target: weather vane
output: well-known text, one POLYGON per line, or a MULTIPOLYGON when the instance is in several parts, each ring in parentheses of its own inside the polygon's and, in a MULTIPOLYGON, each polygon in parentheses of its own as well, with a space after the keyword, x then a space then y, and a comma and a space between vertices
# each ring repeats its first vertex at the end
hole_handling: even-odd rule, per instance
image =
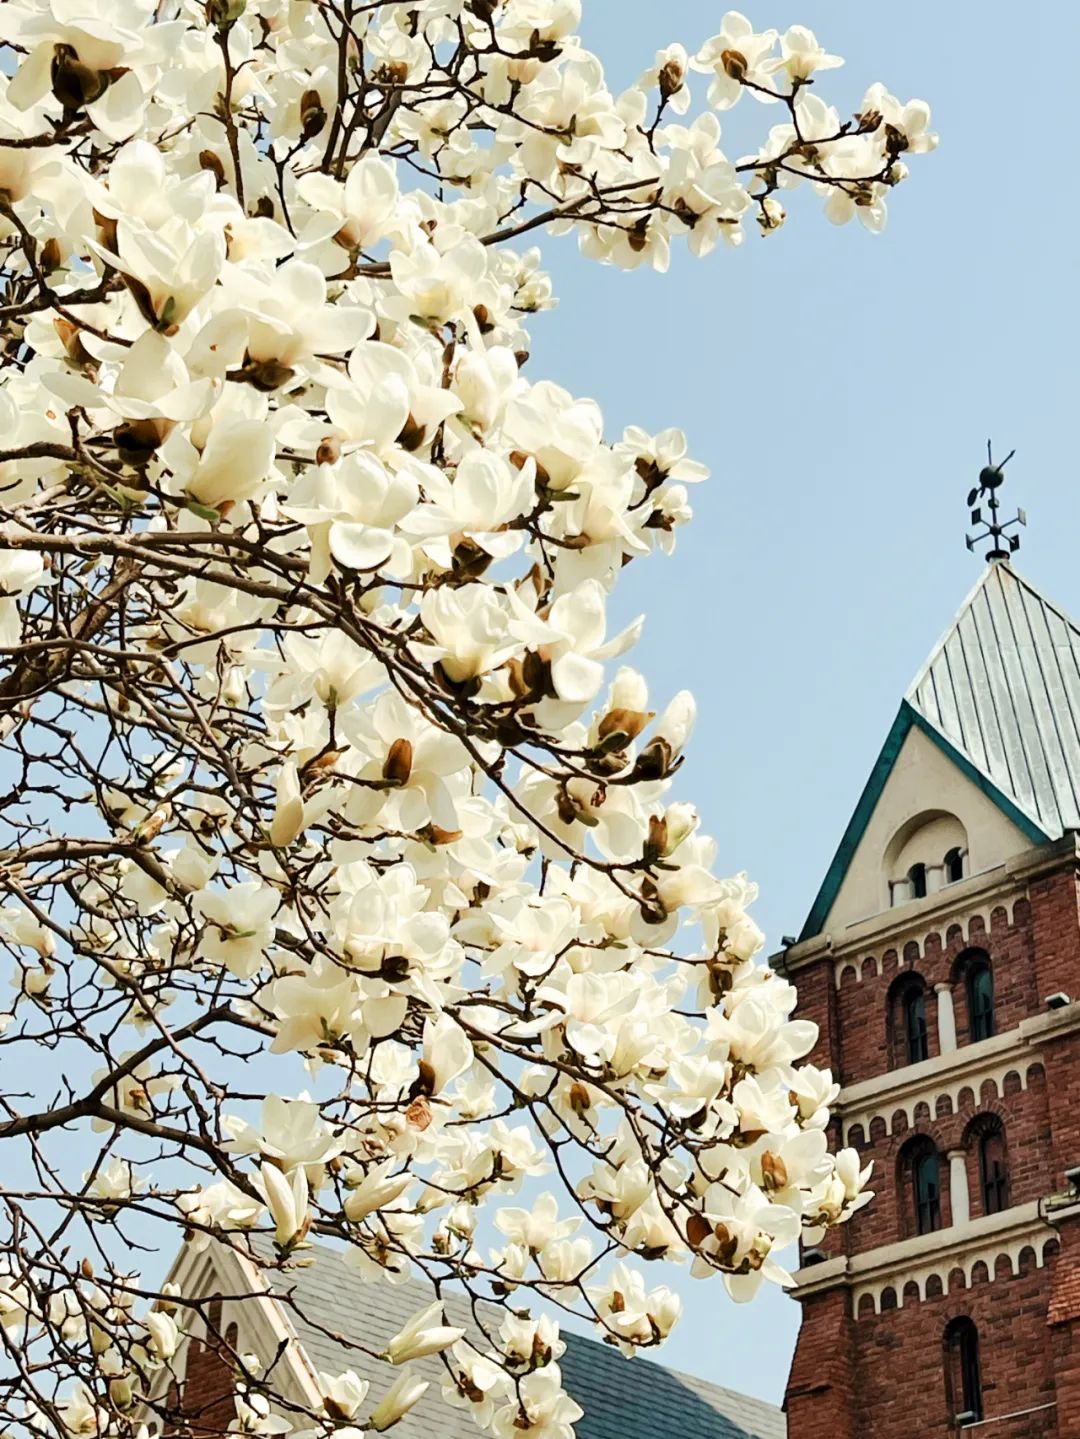
POLYGON ((999 518, 1000 501, 997 493, 1004 481, 1004 469, 1015 453, 1014 448, 999 465, 994 464, 990 439, 987 444, 987 464, 980 472, 978 486, 970 491, 967 498, 971 523, 976 526, 983 526, 981 532, 966 536, 967 549, 973 551, 976 544, 985 539, 992 540, 992 547, 986 553, 986 560, 991 561, 1009 558, 1020 546, 1020 535, 1008 533, 1018 526, 1027 526, 1026 512, 1020 508, 1012 520, 1002 523, 999 518), (989 514, 987 518, 976 502, 985 496, 989 514))

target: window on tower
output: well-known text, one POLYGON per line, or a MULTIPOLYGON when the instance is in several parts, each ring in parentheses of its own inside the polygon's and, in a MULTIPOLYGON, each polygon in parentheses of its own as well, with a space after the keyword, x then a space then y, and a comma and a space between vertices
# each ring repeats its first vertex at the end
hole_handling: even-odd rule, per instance
POLYGON ((980 1186, 984 1214, 990 1215, 1001 1212, 1009 1207, 1008 1186, 1008 1173, 1004 1131, 1001 1122, 992 1117, 981 1124, 978 1131, 978 1143, 980 1186))
POLYGON ((900 1068, 929 1058, 929 1031, 927 1007, 927 988, 922 976, 907 970, 895 981, 889 992, 887 1014, 888 1044, 891 1068, 900 1068))
POLYGON ((909 1231, 920 1235, 938 1231, 942 1225, 941 1205, 940 1160, 934 1141, 927 1136, 918 1136, 905 1147, 901 1154, 900 1165, 900 1177, 910 1196, 909 1231))
POLYGON ((960 1317, 950 1322, 945 1331, 945 1364, 948 1404, 954 1421, 962 1426, 980 1422, 983 1417, 982 1385, 979 1358, 978 1332, 973 1322, 968 1317, 960 1317))
POLYGON ((908 879, 911 886, 911 896, 916 899, 923 898, 927 895, 927 874, 926 865, 922 863, 917 863, 908 870, 908 879))
POLYGON ((926 1011, 926 998, 924 988, 912 986, 905 993, 903 999, 903 1016, 907 1063, 918 1063, 928 1058, 928 1031, 926 1011))
POLYGON ((941 1223, 940 1200, 940 1167, 937 1152, 927 1150, 916 1157, 913 1173, 913 1185, 917 1233, 924 1234, 939 1230, 941 1223))
POLYGON ((969 1021, 969 1039, 973 1043, 990 1037, 995 1033, 993 975, 988 957, 977 952, 970 959, 965 968, 965 982, 969 1021))
POLYGON ((964 878, 964 851, 958 847, 954 847, 947 852, 944 858, 944 876, 946 884, 952 884, 964 878))

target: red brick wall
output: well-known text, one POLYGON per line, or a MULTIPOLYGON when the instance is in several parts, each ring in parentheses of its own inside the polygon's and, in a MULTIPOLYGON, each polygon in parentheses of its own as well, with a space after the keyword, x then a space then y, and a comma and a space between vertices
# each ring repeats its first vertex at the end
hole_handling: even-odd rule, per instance
POLYGON ((943 1225, 950 1223, 948 1151, 963 1149, 966 1153, 971 1217, 983 1214, 976 1135, 971 1130, 980 1116, 996 1116, 1003 1124, 1006 1143, 1010 1205, 1026 1204, 1046 1193, 1050 1162, 1049 1114, 1044 1073, 1040 1067, 1031 1071, 1025 1091, 1015 1071, 1006 1077, 1003 1096, 999 1096, 993 1082, 986 1082, 977 1098, 969 1088, 962 1092, 955 1114, 947 1095, 937 1104, 937 1113, 932 1119, 925 1104, 918 1106, 913 1127, 902 1110, 894 1114, 891 1134, 880 1120, 874 1122, 867 1138, 860 1126, 853 1126, 847 1141, 858 1150, 863 1163, 874 1161, 874 1201, 845 1226, 851 1253, 892 1243, 912 1232, 910 1225, 911 1196, 897 1168, 903 1151, 917 1133, 932 1137, 940 1155, 943 1225))
MULTIPOLYGON (((875 953, 869 950, 861 959, 861 979, 847 967, 834 998, 825 993, 825 979, 832 983, 833 960, 825 959, 812 966, 813 978, 804 970, 797 973, 800 1017, 811 1018, 823 1028, 816 1063, 832 1064, 836 1079, 849 1086, 899 1067, 890 1048, 890 993, 900 975, 917 974, 926 982, 930 1056, 938 1054, 936 985, 949 984, 952 993, 959 1044, 967 1043, 968 1021, 965 987, 956 963, 968 949, 983 949, 990 957, 994 973, 996 1026, 999 1032, 1014 1028, 1021 1020, 1042 1012, 1046 993, 1039 984, 1033 959, 1034 935, 1031 906, 1022 899, 1016 903, 1012 922, 1004 906, 993 910, 989 933, 978 918, 973 920, 967 937, 958 924, 947 927, 945 935, 929 934, 921 953, 917 945, 908 943, 902 957, 891 947, 875 953), (841 1043, 829 1042, 838 1029, 841 1043)), ((1055 896, 1055 922, 1063 922, 1061 896, 1055 896)), ((1078 946, 1076 971, 1080 977, 1080 950, 1078 946)), ((1079 976, 1071 992, 1080 993, 1079 976)))
POLYGON ((229 1432, 229 1426, 236 1417, 234 1400, 235 1376, 230 1360, 230 1351, 235 1342, 235 1326, 222 1330, 222 1300, 215 1298, 206 1306, 206 1339, 195 1337, 188 1343, 183 1382, 170 1393, 170 1405, 183 1418, 166 1427, 166 1434, 181 1439, 214 1439, 229 1432))
MULTIPOLYGON (((978 1327, 985 1413, 994 1439, 1080 1439, 1080 1220, 1075 1237, 1062 1234, 1065 1250, 1040 1269, 1028 1248, 1016 1276, 1003 1256, 993 1276, 978 1264, 970 1287, 954 1272, 947 1295, 933 1278, 924 1301, 910 1282, 902 1295, 886 1290, 879 1315, 866 1295, 857 1318, 850 1315, 850 1290, 840 1287, 807 1298, 788 1390, 789 1439, 904 1439, 956 1435, 946 1392, 944 1334, 947 1323, 963 1314, 978 1327)), ((1027 898, 993 910, 988 931, 977 919, 966 936, 955 923, 903 953, 866 951, 859 976, 847 970, 838 990, 830 955, 796 972, 800 1017, 815 1019, 822 1031, 813 1062, 828 1066, 847 1087, 898 1067, 890 1045, 889 999, 898 976, 914 971, 926 982, 930 1054, 937 1054, 937 985, 951 986, 960 1049, 968 1044, 968 1001, 958 961, 969 947, 986 951, 994 971, 996 1033, 1006 1033, 1025 1019, 1046 1013, 1045 996, 1058 990, 1080 1000, 1080 906, 1074 861, 1064 858, 1060 869, 1031 881, 1027 898)), ((1024 1089, 1020 1073, 1007 1073, 1001 1094, 991 1081, 962 1090, 955 1105, 946 1095, 916 1109, 913 1124, 901 1109, 848 1137, 865 1161, 874 1160, 874 1202, 822 1246, 828 1256, 859 1253, 896 1242, 912 1233, 909 1194, 897 1179, 902 1148, 918 1133, 931 1136, 940 1154, 943 1228, 950 1224, 948 1150, 965 1149, 972 1218, 983 1215, 976 1140, 970 1128, 979 1115, 997 1115, 1005 1129, 1012 1208, 1065 1189, 1064 1170, 1080 1164, 1080 1035, 1065 1034, 1039 1047, 1024 1089)))

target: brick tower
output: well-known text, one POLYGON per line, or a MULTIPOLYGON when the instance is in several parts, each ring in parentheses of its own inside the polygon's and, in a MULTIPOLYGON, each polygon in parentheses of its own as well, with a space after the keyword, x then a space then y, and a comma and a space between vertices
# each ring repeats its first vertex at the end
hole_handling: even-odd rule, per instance
POLYGON ((799 986, 799 1013, 821 1026, 814 1062, 831 1068, 842 1089, 835 1111, 833 1145, 852 1145, 874 1166, 875 1201, 816 1250, 804 1250, 796 1280, 803 1321, 786 1392, 789 1439, 942 1439, 968 1427, 982 1439, 1080 1439, 1080 630, 997 552, 906 695, 799 939, 773 961, 799 986))

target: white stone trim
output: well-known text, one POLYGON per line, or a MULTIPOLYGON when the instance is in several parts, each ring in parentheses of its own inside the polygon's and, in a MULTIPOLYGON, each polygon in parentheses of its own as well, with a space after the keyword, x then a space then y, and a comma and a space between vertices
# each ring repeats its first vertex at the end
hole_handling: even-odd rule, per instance
POLYGON ((864 959, 877 950, 897 949, 899 955, 910 940, 915 939, 923 954, 927 934, 941 934, 960 918, 953 913, 958 909, 969 914, 982 913, 988 930, 991 911, 1004 902, 1012 916, 1016 898, 1026 895, 1029 880, 1066 867, 1070 861, 1080 861, 1080 835, 1069 832, 1063 838, 1025 851, 995 867, 957 881, 934 894, 882 912, 836 932, 825 931, 800 942, 772 957, 774 965, 790 975, 830 954, 839 963, 846 960, 858 974, 864 959))
POLYGON ((950 1208, 953 1226, 966 1226, 970 1221, 970 1197, 966 1151, 956 1149, 948 1151, 950 1192, 950 1208))
POLYGON ((1022 1089, 1026 1089, 1031 1071, 1041 1063, 1041 1047, 1061 1034, 1080 1027, 1080 1002, 1024 1020, 1015 1029, 841 1089, 832 1111, 841 1119, 844 1144, 854 1125, 861 1125, 867 1138, 872 1120, 882 1118, 888 1133, 893 1133, 892 1118, 902 1110, 910 1127, 915 1121, 915 1109, 922 1103, 928 1107, 932 1123, 936 1118, 937 1099, 947 1095, 955 1112, 962 1089, 971 1088, 977 1104, 983 1083, 993 1081, 998 1098, 1004 1093, 1004 1081, 1010 1073, 1017 1073, 1022 1089))
POLYGON ((946 983, 934 985, 934 991, 937 997, 937 1022, 939 1041, 939 1051, 943 1054, 952 1053, 958 1046, 951 986, 946 983))
MULTIPOLYGON (((964 908, 955 908, 960 897, 956 892, 967 882, 961 881, 902 908, 921 911, 903 929, 880 940, 873 946, 875 952, 867 952, 869 945, 834 960, 834 985, 839 990, 842 986, 845 974, 850 971, 861 984, 866 964, 872 960, 875 976, 881 978, 885 972, 884 953, 894 951, 895 959, 890 967, 897 974, 913 967, 904 957, 904 952, 913 941, 919 950, 917 963, 925 957, 927 942, 932 934, 944 941, 944 932, 958 925, 961 929, 965 943, 977 943, 984 935, 990 936, 993 910, 1005 907, 1010 925, 1015 923, 1015 904, 1026 895, 1026 889, 1018 888, 999 893, 995 890, 987 901, 964 908), (973 935, 972 926, 976 918, 982 921, 982 933, 973 935), (924 908, 932 899, 939 902, 932 906, 932 914, 926 915, 924 908)), ((994 870, 998 885, 1002 877, 994 870)))
POLYGON ((1056 1232, 1043 1216, 1040 1200, 993 1215, 979 1217, 967 1223, 884 1246, 850 1257, 840 1257, 795 1271, 793 1295, 801 1299, 818 1292, 842 1286, 851 1290, 851 1315, 857 1319, 861 1298, 871 1295, 875 1314, 881 1314, 881 1299, 886 1289, 893 1289, 898 1309, 904 1305, 904 1288, 913 1281, 917 1286, 919 1302, 925 1300, 929 1278, 936 1276, 941 1282, 943 1293, 949 1293, 950 1276, 955 1269, 962 1270, 965 1289, 971 1285, 974 1267, 982 1261, 992 1279, 999 1259, 1007 1257, 1014 1275, 1019 1272, 1019 1257, 1027 1247, 1033 1250, 1038 1268, 1044 1265, 1047 1245, 1056 1238, 1056 1232))
MULTIPOLYGON (((283 1308, 268 1291, 258 1266, 227 1243, 213 1241, 203 1250, 192 1244, 184 1245, 169 1274, 169 1279, 177 1284, 185 1298, 196 1299, 219 1288, 224 1295, 233 1294, 253 1296, 231 1305, 226 1297, 223 1306, 223 1324, 229 1318, 237 1322, 240 1333, 240 1348, 256 1352, 262 1362, 268 1362, 284 1344, 283 1364, 291 1385, 286 1382, 286 1397, 305 1406, 320 1406, 321 1398, 310 1363, 283 1308)), ((198 1333, 199 1326, 192 1326, 174 1362, 174 1371, 181 1379, 185 1373, 188 1343, 192 1337, 205 1337, 198 1333)), ((182 1305, 177 1317, 181 1327, 185 1328, 185 1315, 194 1315, 182 1305)))

